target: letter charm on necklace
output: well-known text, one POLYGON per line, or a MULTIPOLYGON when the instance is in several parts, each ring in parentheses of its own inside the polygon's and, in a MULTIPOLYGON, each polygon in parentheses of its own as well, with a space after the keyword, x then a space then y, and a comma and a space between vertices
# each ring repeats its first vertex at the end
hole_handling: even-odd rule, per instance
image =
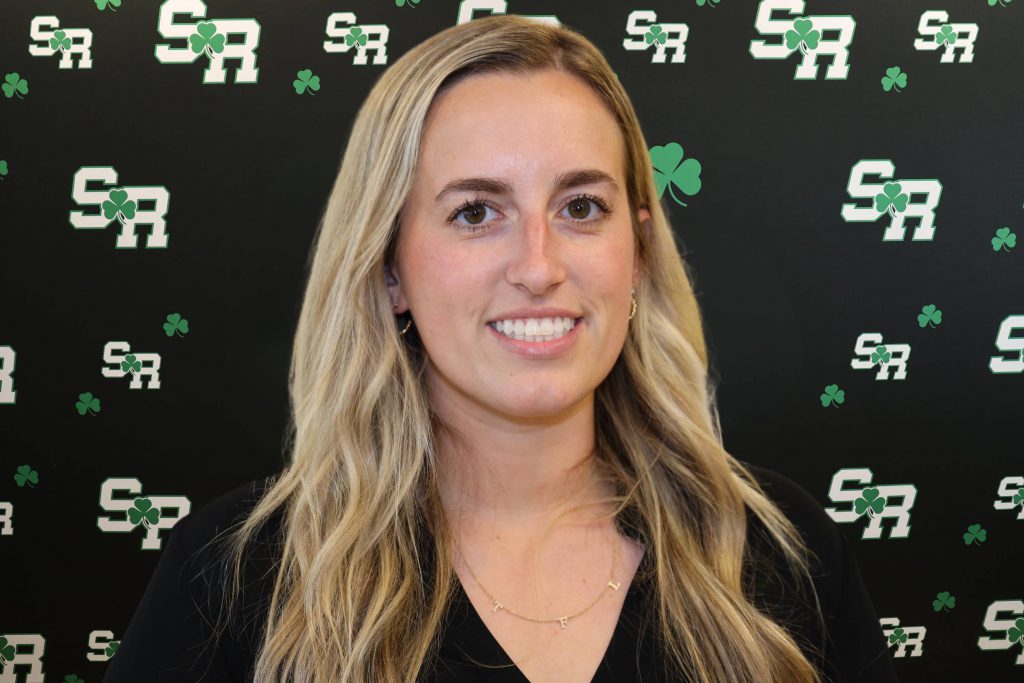
POLYGON ((620 582, 614 582, 610 580, 607 584, 613 588, 616 592, 619 588, 621 584, 620 582))
POLYGON ((561 625, 561 628, 564 629, 567 627, 567 622, 568 616, 564 616, 558 619, 561 625))
POLYGON ((492 609, 491 612, 495 612, 499 609, 500 609, 504 607, 502 603, 495 599, 495 605, 492 609))

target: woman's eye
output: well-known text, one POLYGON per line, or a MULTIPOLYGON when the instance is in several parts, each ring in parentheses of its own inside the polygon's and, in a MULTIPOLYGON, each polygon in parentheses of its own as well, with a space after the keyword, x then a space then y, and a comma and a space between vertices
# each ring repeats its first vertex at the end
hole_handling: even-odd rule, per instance
MULTIPOLYGON (((563 210, 568 216, 571 223, 578 225, 588 225, 596 223, 612 212, 606 202, 595 196, 589 195, 580 195, 569 200, 563 210), (594 206, 598 209, 600 215, 595 215, 594 206)), ((486 221, 487 209, 496 210, 481 199, 466 202, 456 209, 448 218, 448 222, 456 225, 459 229, 469 232, 477 232, 486 228, 493 221, 486 221), (458 221, 459 217, 463 217, 465 222, 458 221)))

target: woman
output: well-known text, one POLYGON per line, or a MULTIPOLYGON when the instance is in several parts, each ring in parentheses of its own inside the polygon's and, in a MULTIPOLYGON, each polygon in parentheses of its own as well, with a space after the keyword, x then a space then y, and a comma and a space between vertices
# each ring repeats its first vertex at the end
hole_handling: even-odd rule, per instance
POLYGON ((413 48, 383 74, 359 112, 319 231, 294 346, 290 380, 293 419, 290 463, 281 475, 237 490, 179 522, 105 681, 140 680, 159 668, 166 680, 276 680, 365 682, 431 680, 587 681, 644 680, 723 682, 896 681, 892 662, 848 544, 815 500, 785 477, 739 462, 723 449, 697 301, 655 190, 645 139, 630 100, 601 53, 571 29, 504 14, 451 27, 413 48), (176 679, 160 657, 190 664, 176 679), (230 552, 210 553, 211 540, 231 540, 230 552), (216 533, 232 519, 240 526, 231 536, 216 533), (226 612, 213 609, 223 595, 231 597, 226 612), (179 654, 201 640, 210 648, 179 654))

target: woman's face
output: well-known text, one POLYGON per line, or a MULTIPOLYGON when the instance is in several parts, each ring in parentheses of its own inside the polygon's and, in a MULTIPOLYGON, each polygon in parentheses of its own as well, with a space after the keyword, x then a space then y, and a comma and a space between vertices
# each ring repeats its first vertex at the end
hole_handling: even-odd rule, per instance
MULTIPOLYGON (((401 224, 391 294, 398 313, 409 311, 430 359, 428 384, 435 405, 479 414, 481 410, 508 419, 553 418, 586 400, 612 369, 628 330, 631 293, 639 277, 624 175, 624 142, 615 120, 595 93, 582 80, 558 70, 526 75, 480 74, 466 78, 435 99, 421 142, 418 166, 401 224), (500 319, 539 317, 509 312, 551 307, 581 320, 565 339, 547 344, 507 340, 488 324, 500 319)), ((646 221, 650 214, 642 209, 636 219, 646 221)))

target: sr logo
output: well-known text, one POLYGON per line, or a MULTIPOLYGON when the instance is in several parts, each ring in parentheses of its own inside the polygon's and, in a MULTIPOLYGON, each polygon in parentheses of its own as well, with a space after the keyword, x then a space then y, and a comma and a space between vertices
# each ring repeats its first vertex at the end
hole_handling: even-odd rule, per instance
POLYGON ((180 495, 150 495, 142 496, 142 485, 139 479, 131 477, 118 477, 105 479, 101 485, 99 504, 103 512, 122 513, 117 517, 100 515, 97 519, 97 528, 106 533, 130 533, 140 527, 145 529, 141 546, 142 550, 160 550, 162 542, 161 533, 170 529, 191 511, 191 502, 188 497, 180 495), (127 496, 118 495, 127 492, 127 496), (174 514, 167 514, 169 509, 174 514))
POLYGON ((59 69, 72 69, 74 65, 73 57, 78 56, 78 69, 88 69, 92 68, 91 51, 93 36, 92 30, 85 28, 59 28, 60 22, 56 16, 34 16, 30 25, 30 36, 33 41, 39 42, 43 45, 29 44, 29 53, 33 56, 51 56, 59 52, 61 56, 58 66, 59 69))
POLYGON ((853 523, 863 516, 871 519, 862 532, 861 539, 878 539, 882 537, 882 520, 890 519, 895 522, 890 528, 890 538, 908 538, 910 529, 910 512, 916 500, 917 487, 912 484, 871 484, 873 473, 869 468, 847 468, 838 470, 833 476, 828 493, 830 501, 837 503, 850 503, 850 508, 827 507, 823 508, 836 523, 853 523), (856 485, 848 488, 847 483, 856 485))
POLYGON ((881 241, 904 241, 907 219, 911 218, 919 221, 913 232, 912 241, 932 241, 935 230, 935 211, 940 201, 943 185, 936 179, 904 179, 887 181, 895 176, 895 164, 889 159, 865 159, 853 164, 846 189, 850 198, 869 200, 866 206, 855 203, 842 204, 841 215, 846 222, 874 222, 883 216, 888 216, 890 220, 881 241), (876 176, 887 182, 868 182, 868 176, 876 176))
POLYGON ((927 10, 921 14, 917 32, 924 37, 914 39, 914 48, 918 50, 932 51, 942 49, 940 63, 951 63, 955 61, 955 51, 961 49, 959 63, 969 63, 973 61, 975 42, 979 32, 979 26, 975 23, 949 23, 947 12, 940 10, 927 10))
POLYGON ((851 361, 851 368, 861 370, 869 370, 878 365, 878 370, 875 380, 889 380, 890 371, 894 371, 892 379, 897 380, 905 380, 907 373, 907 366, 911 350, 910 345, 905 343, 891 343, 883 344, 883 334, 866 332, 859 335, 855 344, 855 356, 851 361))
POLYGON ((327 40, 323 43, 324 51, 330 53, 346 53, 355 47, 354 65, 367 65, 367 53, 372 50, 374 54, 373 65, 382 65, 387 63, 387 53, 386 48, 389 36, 389 27, 383 24, 357 24, 356 15, 352 12, 334 12, 327 18, 326 34, 328 38, 337 38, 339 41, 327 40))
POLYGON ((656 12, 649 10, 634 10, 627 17, 626 31, 633 39, 627 38, 623 39, 623 48, 632 51, 645 50, 654 47, 651 63, 666 63, 666 52, 672 51, 672 64, 685 62, 685 47, 689 29, 687 24, 658 22, 656 12), (648 33, 656 37, 647 39, 648 33))
POLYGON ((818 15, 783 18, 774 16, 777 12, 784 12, 790 15, 802 15, 805 7, 805 0, 762 0, 758 7, 754 27, 761 36, 776 36, 780 39, 775 43, 755 39, 750 42, 749 51, 755 60, 770 59, 783 60, 799 50, 801 57, 794 74, 794 80, 812 80, 817 78, 819 56, 831 56, 831 61, 825 73, 825 80, 846 79, 849 71, 849 50, 857 23, 851 15, 818 15))
POLYGON ((205 55, 209 60, 203 74, 203 84, 222 84, 226 82, 225 60, 238 60, 233 83, 257 83, 259 70, 256 66, 256 50, 259 44, 261 26, 255 18, 219 19, 195 22, 177 22, 174 15, 185 14, 194 19, 205 19, 207 11, 206 4, 200 0, 165 0, 159 9, 157 30, 163 38, 183 41, 184 45, 177 47, 164 43, 158 43, 155 47, 155 58, 162 64, 190 64, 205 55), (241 36, 241 40, 231 40, 231 36, 241 36))
POLYGON ((159 389, 161 385, 159 373, 161 362, 161 356, 157 353, 130 352, 130 346, 128 342, 122 341, 111 341, 104 344, 103 359, 109 366, 101 368, 101 373, 104 377, 113 378, 121 378, 127 375, 131 375, 130 389, 134 390, 143 389, 143 376, 149 380, 145 387, 149 389, 159 389))
POLYGON ((1024 631, 1021 627, 1021 623, 1024 619, 1024 600, 1018 599, 996 600, 988 605, 982 625, 986 632, 995 636, 984 635, 979 637, 977 641, 978 648, 983 651, 994 651, 1017 650, 1017 655, 1013 662, 1016 666, 1024 665, 1024 648, 1022 642, 1024 631))
MULTIPOLYGON (((508 9, 508 0, 461 0, 458 7, 456 25, 466 23, 474 19, 474 15, 479 12, 486 12, 492 14, 506 14, 508 9)), ((557 25, 562 22, 554 15, 520 15, 525 17, 546 23, 557 25)))
POLYGON ((77 230, 103 230, 116 221, 122 225, 115 242, 115 249, 136 249, 138 245, 137 226, 142 225, 151 227, 144 246, 148 249, 165 249, 168 245, 166 218, 169 204, 169 192, 165 186, 118 186, 118 175, 114 167, 81 167, 74 174, 72 184, 72 198, 78 206, 96 207, 96 211, 92 213, 76 210, 69 211, 69 223, 77 230), (107 189, 89 189, 89 185, 102 184, 107 189))

